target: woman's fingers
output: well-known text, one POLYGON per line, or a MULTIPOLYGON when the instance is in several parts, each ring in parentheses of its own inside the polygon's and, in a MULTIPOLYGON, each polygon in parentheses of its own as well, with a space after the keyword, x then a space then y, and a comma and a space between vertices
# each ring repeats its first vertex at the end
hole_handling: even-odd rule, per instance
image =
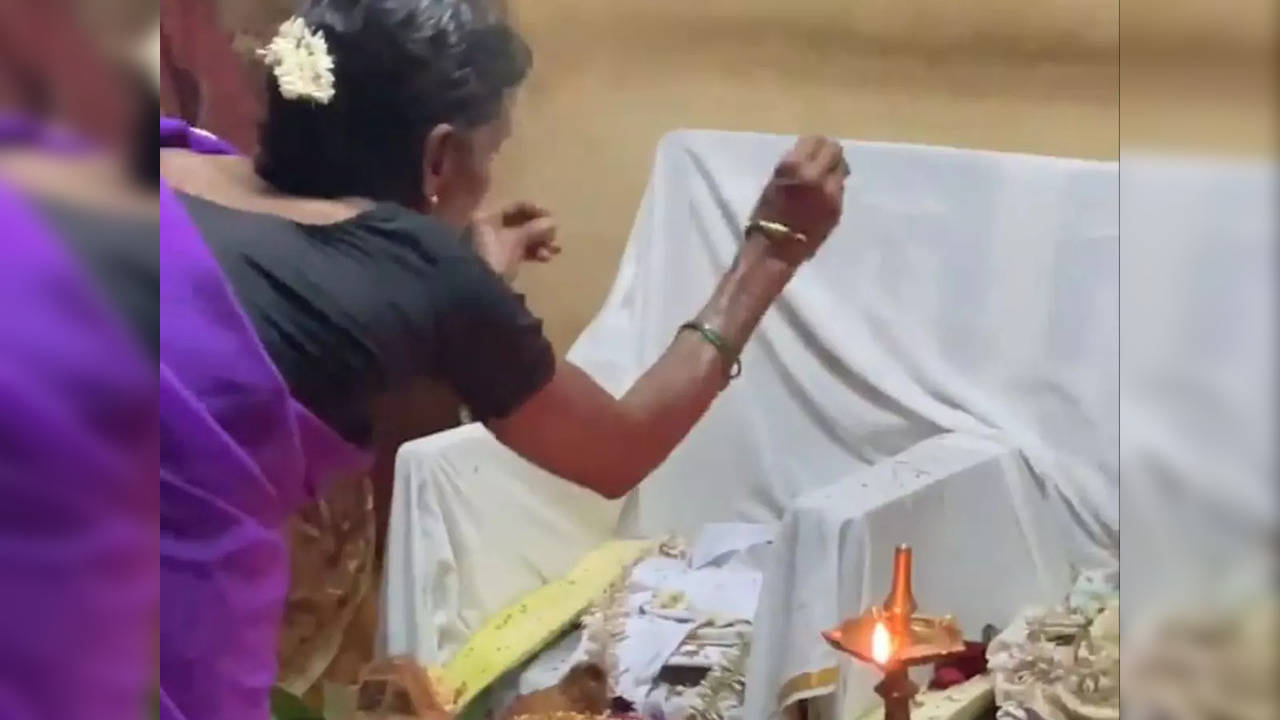
POLYGON ((843 175, 844 165, 843 148, 835 141, 827 140, 822 145, 813 158, 813 163, 824 176, 832 173, 843 175))
POLYGON ((530 202, 517 202, 506 206, 498 213, 484 216, 493 220, 508 246, 507 253, 514 253, 513 257, 527 261, 544 263, 549 262, 562 252, 556 241, 558 223, 549 210, 530 202))
POLYGON ((522 225, 521 230, 528 243, 546 243, 554 240, 558 222, 551 216, 543 216, 530 220, 522 225))
POLYGON ((520 230, 525 242, 524 255, 527 259, 546 263, 561 251, 556 242, 556 236, 557 224, 554 218, 545 215, 525 223, 520 230))
POLYGON ((551 211, 531 202, 521 201, 512 204, 503 209, 501 216, 504 226, 515 226, 524 224, 538 218, 549 216, 551 211))
POLYGON ((549 262, 561 253, 560 246, 553 244, 547 244, 529 248, 527 259, 534 261, 544 263, 549 262))
POLYGON ((559 255, 561 251, 560 246, 550 245, 538 247, 533 259, 538 262, 545 263, 549 262, 559 255))
POLYGON ((824 184, 824 189, 828 196, 841 205, 843 200, 845 184, 845 176, 840 173, 827 174, 824 184))
POLYGON ((825 139, 819 136, 803 136, 797 143, 794 151, 796 159, 803 163, 813 161, 818 155, 822 151, 825 139))

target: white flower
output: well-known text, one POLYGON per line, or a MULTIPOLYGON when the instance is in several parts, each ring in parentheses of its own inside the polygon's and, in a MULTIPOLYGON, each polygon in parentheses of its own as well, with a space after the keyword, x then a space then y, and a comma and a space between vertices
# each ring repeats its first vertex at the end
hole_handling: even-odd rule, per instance
POLYGON ((282 97, 288 100, 306 100, 320 104, 327 104, 335 95, 334 62, 324 37, 320 32, 309 29, 303 19, 295 16, 282 23, 276 35, 266 47, 259 51, 259 55, 267 66, 273 70, 282 97))

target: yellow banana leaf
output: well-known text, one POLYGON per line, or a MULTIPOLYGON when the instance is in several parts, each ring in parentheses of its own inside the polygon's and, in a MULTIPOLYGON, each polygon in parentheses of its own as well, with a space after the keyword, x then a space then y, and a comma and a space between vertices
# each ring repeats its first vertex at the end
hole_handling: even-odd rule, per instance
POLYGON ((451 661, 437 671, 441 681, 458 690, 457 708, 460 712, 485 689, 504 674, 522 664, 553 640, 599 598, 636 562, 657 547, 656 542, 623 540, 606 543, 585 555, 566 576, 535 590, 491 619, 475 633, 451 661))

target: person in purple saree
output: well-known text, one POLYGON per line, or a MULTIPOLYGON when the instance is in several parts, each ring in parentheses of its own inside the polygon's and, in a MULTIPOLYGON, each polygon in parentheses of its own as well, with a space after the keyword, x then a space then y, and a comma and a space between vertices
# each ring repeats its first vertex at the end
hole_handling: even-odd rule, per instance
POLYGON ((508 283, 522 261, 549 259, 558 249, 550 216, 532 204, 481 215, 493 159, 510 131, 513 92, 530 68, 530 50, 509 27, 465 0, 309 0, 267 48, 267 110, 256 158, 243 158, 211 136, 170 120, 161 123, 159 344, 160 470, 160 680, 164 718, 265 718, 289 566, 280 530, 286 518, 327 484, 361 474, 374 431, 374 402, 425 378, 511 449, 544 468, 607 497, 620 497, 634 487, 675 447, 736 372, 738 353, 765 311, 838 222, 847 168, 838 144, 815 136, 801 140, 767 180, 738 257, 705 306, 684 328, 674 328, 671 348, 619 399, 571 364, 557 359, 538 322, 508 283))
POLYGON ((56 132, 27 116, 0 113, 0 376, 0 717, 9 720, 56 720, 62 718, 136 719, 154 682, 159 590, 156 381, 147 353, 147 326, 130 324, 121 309, 146 293, 146 257, 154 267, 157 230, 153 199, 115 161, 64 130, 56 132), (122 285, 99 259, 109 254, 130 280, 122 285))

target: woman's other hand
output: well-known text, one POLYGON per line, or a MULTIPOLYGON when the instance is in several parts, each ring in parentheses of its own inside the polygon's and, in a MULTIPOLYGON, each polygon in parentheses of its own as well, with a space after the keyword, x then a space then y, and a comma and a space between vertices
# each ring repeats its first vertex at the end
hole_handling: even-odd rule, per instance
POLYGON ((844 185, 850 171, 841 146, 837 141, 817 136, 809 136, 800 139, 792 149, 780 160, 763 191, 751 219, 781 223, 796 232, 804 234, 813 252, 821 245, 841 218, 843 207, 844 185))
POLYGON ((556 240, 557 223, 548 210, 532 204, 523 202, 511 205, 498 212, 487 212, 476 216, 472 228, 472 240, 475 250, 493 270, 509 282, 514 281, 522 262, 549 262, 562 251, 556 240))

